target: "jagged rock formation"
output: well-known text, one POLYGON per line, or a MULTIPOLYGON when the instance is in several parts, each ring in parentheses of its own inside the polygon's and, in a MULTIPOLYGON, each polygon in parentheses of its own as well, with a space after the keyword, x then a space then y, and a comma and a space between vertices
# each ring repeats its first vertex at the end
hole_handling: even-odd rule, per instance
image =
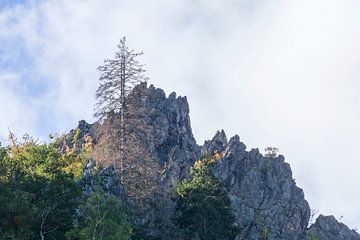
MULTIPOLYGON (((246 152, 246 145, 240 141, 239 136, 234 136, 228 141, 224 131, 218 132, 213 139, 205 142, 203 146, 198 146, 193 136, 190 124, 189 109, 186 97, 178 97, 172 92, 167 98, 164 91, 152 86, 148 87, 145 83, 139 85, 134 88, 129 98, 138 99, 133 107, 137 107, 146 113, 146 123, 151 130, 143 141, 144 146, 150 153, 159 168, 159 174, 156 180, 157 188, 159 194, 151 196, 151 201, 156 203, 156 211, 150 212, 148 234, 157 239, 181 239, 177 233, 177 229, 173 225, 170 217, 174 206, 173 197, 174 189, 177 183, 188 176, 190 168, 201 155, 212 154, 216 151, 224 153, 222 160, 212 168, 215 176, 223 181, 231 199, 233 211, 236 217, 236 223, 241 231, 236 240, 244 239, 291 240, 300 240, 311 239, 306 233, 315 233, 324 240, 341 239, 360 239, 357 233, 348 229, 345 225, 337 223, 328 218, 319 217, 316 223, 307 231, 310 209, 303 192, 296 184, 292 177, 292 173, 289 164, 285 162, 283 156, 273 157, 263 157, 256 148, 246 152)), ((106 143, 107 135, 113 126, 109 122, 88 124, 82 120, 79 125, 80 133, 79 138, 89 135, 94 139, 95 150, 106 143)), ((122 197, 126 196, 126 187, 116 179, 114 170, 110 167, 102 170, 99 174, 104 180, 106 190, 122 197)), ((91 191, 92 180, 91 173, 95 163, 90 161, 85 171, 84 184, 87 191, 91 191)), ((105 155, 100 152, 93 158, 97 161, 105 155)), ((68 141, 71 142, 72 131, 68 141)))
MULTIPOLYGON (((147 172, 154 171, 159 171, 158 179, 156 179, 157 186, 156 193, 149 201, 157 205, 156 212, 151 212, 147 211, 149 223, 149 228, 153 228, 148 234, 152 236, 156 235, 160 235, 164 240, 177 234, 173 229, 172 222, 170 218, 174 204, 172 200, 173 190, 177 183, 182 179, 187 178, 191 167, 200 156, 200 148, 196 143, 191 130, 189 114, 189 107, 186 97, 177 97, 175 93, 172 93, 167 97, 162 89, 158 89, 152 86, 148 87, 145 83, 136 86, 128 97, 129 103, 136 105, 131 107, 141 109, 141 112, 145 114, 145 121, 147 126, 150 131, 147 131, 142 142, 147 150, 151 154, 151 158, 160 169, 147 169, 147 172), (157 222, 156 226, 153 225, 157 222)), ((115 171, 111 166, 107 167, 105 164, 117 159, 113 155, 106 150, 107 145, 113 141, 109 136, 113 131, 114 126, 110 120, 101 123, 87 124, 82 121, 79 122, 78 130, 80 130, 79 139, 88 135, 92 136, 94 140, 94 150, 93 157, 97 161, 97 165, 105 165, 105 169, 98 173, 99 177, 106 183, 104 189, 120 197, 126 195, 126 186, 120 183, 115 175, 115 171)), ((85 169, 85 176, 82 184, 87 192, 91 192, 94 179, 90 174, 95 165, 91 160, 85 169)), ((75 131, 71 131, 68 138, 68 145, 71 145, 75 131)))
POLYGON ((221 162, 215 166, 213 170, 216 176, 224 182, 230 196, 237 221, 241 231, 237 239, 285 239, 302 239, 305 237, 304 232, 308 223, 310 212, 310 208, 304 197, 303 191, 297 187, 292 177, 292 173, 289 164, 284 162, 284 157, 271 158, 262 156, 257 149, 253 149, 247 153, 246 146, 240 141, 238 136, 232 137, 228 143, 224 131, 217 133, 211 141, 205 143, 203 152, 211 152, 215 150, 223 152, 224 156, 221 162))
POLYGON ((200 155, 200 149, 193 136, 189 116, 189 106, 186 97, 177 97, 175 92, 171 93, 168 98, 162 89, 157 89, 153 86, 147 87, 144 82, 133 89, 133 96, 146 96, 147 103, 144 111, 148 113, 149 124, 154 130, 152 139, 155 140, 149 144, 150 151, 156 158, 162 167, 162 172, 160 181, 161 187, 165 189, 172 188, 179 180, 187 177, 190 169, 194 162, 200 155))
POLYGON ((355 231, 354 230, 350 230, 347 226, 337 221, 334 216, 326 216, 320 215, 317 219, 315 223, 308 229, 307 234, 307 240, 358 240, 360 239, 360 235, 355 231))

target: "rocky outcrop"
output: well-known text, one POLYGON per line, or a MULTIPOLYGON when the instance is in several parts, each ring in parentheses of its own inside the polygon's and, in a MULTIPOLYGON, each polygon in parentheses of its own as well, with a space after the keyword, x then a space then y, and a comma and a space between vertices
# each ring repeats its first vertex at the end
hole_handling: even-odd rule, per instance
POLYGON ((233 136, 227 144, 225 133, 222 131, 217 133, 213 139, 205 143, 202 151, 209 153, 215 150, 223 153, 222 161, 213 168, 214 174, 223 181, 229 193, 236 219, 236 223, 240 227, 241 231, 237 238, 238 240, 243 239, 272 239, 277 240, 304 239, 304 234, 310 215, 310 209, 302 190, 296 186, 289 164, 285 163, 283 155, 275 158, 267 157, 262 156, 256 148, 246 152, 246 146, 240 141, 238 136, 233 136))
POLYGON ((307 230, 306 236, 306 240, 360 240, 360 236, 355 230, 351 230, 345 225, 344 224, 337 221, 334 216, 326 216, 320 215, 317 219, 315 223, 307 230))
POLYGON ((146 114, 146 121, 152 131, 151 135, 147 137, 146 145, 150 151, 153 158, 160 167, 160 173, 158 181, 158 194, 154 198, 149 200, 156 206, 154 211, 150 211, 150 215, 146 234, 148 239, 152 238, 157 239, 180 239, 178 232, 171 219, 174 207, 173 196, 174 189, 177 183, 189 176, 190 168, 200 156, 200 147, 197 145, 191 129, 189 113, 189 106, 186 97, 177 96, 174 92, 167 97, 163 90, 153 86, 147 87, 146 82, 135 87, 129 97, 129 102, 134 102, 136 107, 140 106, 146 114), (132 99, 138 99, 141 95, 141 102, 132 99))
MULTIPOLYGON (((221 161, 212 167, 213 174, 223 182, 229 194, 236 219, 235 224, 242 230, 235 240, 253 240, 257 239, 276 240, 309 240, 322 239, 326 240, 341 239, 360 240, 359 235, 331 217, 320 216, 314 225, 307 229, 310 213, 310 209, 303 192, 295 183, 289 164, 285 162, 283 156, 263 156, 258 149, 246 150, 245 144, 240 141, 239 137, 235 136, 228 140, 224 131, 217 132, 213 139, 205 142, 202 147, 197 145, 192 133, 189 115, 189 107, 186 97, 178 97, 173 92, 167 97, 163 90, 150 86, 143 83, 135 87, 128 98, 133 108, 141 110, 143 118, 139 123, 146 124, 151 131, 146 132, 141 142, 150 153, 151 157, 158 167, 159 173, 156 184, 159 194, 148 200, 155 205, 154 210, 149 213, 147 234, 155 239, 181 239, 177 233, 178 229, 172 225, 171 216, 174 207, 173 194, 176 184, 183 179, 188 178, 190 169, 194 162, 203 155, 211 155, 216 152, 221 154, 221 161)), ((80 121, 78 128, 80 132, 72 131, 66 139, 69 145, 73 142, 73 138, 77 135, 81 142, 84 137, 91 136, 96 150, 107 144, 106 137, 114 126, 110 120, 100 123, 88 124, 84 121, 80 121)), ((101 170, 97 174, 103 185, 105 190, 126 199, 126 187, 115 176, 115 171, 111 166, 101 170)), ((91 192, 94 184, 93 171, 97 158, 95 153, 94 161, 90 161, 84 171, 85 175, 83 183, 85 190, 91 192)), ((99 151, 97 157, 107 157, 99 151)))
POLYGON ((92 140, 95 138, 95 130, 94 125, 96 125, 99 123, 91 124, 87 123, 85 120, 81 120, 78 122, 78 126, 74 129, 70 130, 70 132, 59 137, 55 138, 55 143, 61 152, 65 152, 65 151, 70 149, 78 153, 80 153, 80 148, 84 145, 85 141, 85 137, 90 136, 92 140))
MULTIPOLYGON (((161 174, 159 180, 159 188, 165 191, 174 187, 178 181, 188 177, 190 168, 200 156, 200 147, 197 145, 191 129, 189 113, 189 106, 186 97, 177 96, 174 92, 167 97, 163 90, 153 86, 147 87, 147 83, 143 83, 136 86, 128 97, 128 101, 133 104, 135 108, 141 108, 141 111, 146 114, 146 121, 140 123, 148 125, 151 131, 143 142, 145 146, 150 152, 153 158, 161 168, 161 174)), ((108 144, 108 139, 106 139, 114 127, 111 121, 97 122, 93 124, 88 124, 82 119, 75 130, 71 130, 66 137, 66 145, 72 149, 75 135, 77 135, 77 150, 81 147, 84 142, 84 136, 92 136, 95 147, 95 161, 97 156, 102 157, 106 156, 100 150, 99 144, 108 144)))
POLYGON ((160 182, 161 188, 165 190, 174 187, 178 181, 187 177, 191 166, 200 156, 200 147, 197 145, 191 129, 189 113, 189 106, 186 97, 176 96, 175 92, 171 93, 167 98, 163 90, 153 86, 147 87, 144 83, 135 87, 130 98, 136 98, 139 96, 144 96, 144 111, 148 114, 149 124, 154 131, 152 136, 153 142, 149 142, 148 144, 152 154, 158 160, 162 170, 160 182))
MULTIPOLYGON (((189 106, 186 97, 176 96, 176 93, 172 93, 167 97, 163 90, 143 83, 135 87, 127 98, 129 108, 133 108, 137 115, 144 119, 136 119, 136 123, 140 125, 146 125, 146 129, 141 139, 144 149, 150 152, 151 158, 160 169, 147 169, 147 171, 159 171, 157 182, 157 194, 152 196, 153 199, 146 200, 155 206, 156 211, 146 211, 147 227, 145 235, 149 238, 156 238, 167 239, 172 238, 177 235, 171 220, 172 210, 174 206, 173 197, 173 189, 180 180, 187 178, 191 167, 200 156, 200 147, 197 145, 191 129, 189 113, 189 106)), ((90 161, 84 170, 85 176, 82 182, 84 189, 88 192, 93 191, 93 185, 101 180, 104 190, 121 197, 126 196, 126 186, 120 183, 115 175, 115 171, 111 165, 103 169, 98 173, 96 178, 92 177, 94 167, 96 164, 101 168, 102 163, 111 163, 114 159, 107 159, 112 155, 107 156, 107 145, 113 141, 109 138, 109 134, 113 133, 116 126, 110 119, 102 122, 97 122, 93 124, 88 124, 84 121, 80 121, 78 128, 81 131, 73 130, 68 134, 67 140, 68 146, 72 143, 76 133, 83 142, 82 138, 88 135, 92 136, 94 140, 94 151, 93 156, 96 163, 90 161)), ((145 129, 134 126, 135 131, 145 129)))
POLYGON ((112 194, 124 200, 126 199, 126 195, 125 188, 116 176, 115 170, 112 165, 106 168, 102 169, 94 174, 93 174, 96 164, 94 160, 90 159, 86 165, 84 171, 84 176, 79 182, 84 190, 85 190, 86 194, 90 194, 91 192, 96 191, 96 187, 102 187, 104 191, 112 194))

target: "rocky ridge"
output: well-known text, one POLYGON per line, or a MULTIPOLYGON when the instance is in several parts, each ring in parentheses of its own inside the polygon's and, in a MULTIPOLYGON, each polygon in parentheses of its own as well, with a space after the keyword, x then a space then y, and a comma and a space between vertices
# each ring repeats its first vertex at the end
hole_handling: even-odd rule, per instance
POLYGON ((317 219, 315 223, 307 230, 307 240, 358 240, 360 239, 360 235, 354 230, 349 229, 346 225, 337 221, 334 216, 326 216, 320 215, 317 219))
MULTIPOLYGON (((135 87, 130 96, 136 98, 140 96, 142 101, 141 106, 147 114, 148 124, 154 129, 150 140, 146 144, 154 159, 161 168, 161 173, 158 180, 158 188, 163 193, 160 198, 163 203, 161 210, 156 213, 151 221, 158 221, 164 226, 171 226, 170 214, 174 204, 172 198, 172 194, 177 183, 188 176, 190 168, 201 155, 214 153, 216 151, 223 153, 222 160, 212 168, 215 176, 223 181, 227 190, 232 203, 232 209, 236 217, 236 225, 242 230, 235 240, 245 239, 292 240, 306 240, 360 239, 360 235, 339 222, 333 217, 319 217, 315 224, 307 229, 310 213, 310 208, 304 196, 303 190, 296 186, 289 164, 285 162, 284 156, 266 157, 261 154, 258 149, 246 150, 245 144, 241 142, 239 136, 233 136, 228 140, 224 131, 220 131, 210 140, 205 142, 203 146, 197 145, 192 133, 189 115, 189 107, 186 97, 177 97, 175 93, 171 93, 167 98, 164 91, 153 86, 148 87, 145 83, 135 87)), ((107 190, 123 198, 126 194, 122 185, 117 181, 111 168, 107 168, 97 173, 105 177, 105 184, 107 190)), ((101 123, 88 124, 81 120, 78 127, 80 131, 80 139, 88 135, 93 136, 95 146, 101 139, 101 135, 97 134, 102 127, 101 123)), ((171 233, 167 232, 158 226, 151 225, 152 229, 158 227, 158 230, 149 231, 151 236, 160 239, 177 239, 174 226, 171 227, 171 233)), ((84 185, 87 190, 91 192, 91 171, 95 164, 96 160, 90 161, 85 171, 84 185)))
POLYGON ((309 221, 310 211, 309 205, 304 198, 303 191, 297 187, 292 177, 292 173, 289 164, 285 163, 283 155, 275 158, 262 156, 257 149, 253 149, 247 152, 245 144, 241 142, 238 136, 233 136, 227 144, 225 133, 223 131, 217 133, 213 139, 205 144, 204 149, 207 152, 215 151, 223 152, 224 157, 220 163, 214 166, 213 170, 216 176, 224 182, 230 197, 237 221, 238 226, 240 226, 241 232, 237 239, 304 239, 305 235, 305 230, 309 221))

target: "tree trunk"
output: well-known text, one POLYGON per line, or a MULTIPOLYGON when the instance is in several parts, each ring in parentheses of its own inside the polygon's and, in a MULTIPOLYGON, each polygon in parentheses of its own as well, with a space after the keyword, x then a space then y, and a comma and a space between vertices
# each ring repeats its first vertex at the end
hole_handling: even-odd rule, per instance
POLYGON ((40 231, 40 239, 42 240, 46 239, 44 237, 43 230, 42 228, 40 231))
POLYGON ((126 78, 125 73, 126 68, 125 63, 125 59, 122 59, 121 64, 120 87, 121 95, 120 102, 121 100, 120 117, 120 122, 121 120, 120 127, 120 160, 120 178, 122 182, 123 180, 123 169, 124 161, 125 155, 124 157, 125 151, 125 124, 124 120, 125 110, 125 82, 126 78))

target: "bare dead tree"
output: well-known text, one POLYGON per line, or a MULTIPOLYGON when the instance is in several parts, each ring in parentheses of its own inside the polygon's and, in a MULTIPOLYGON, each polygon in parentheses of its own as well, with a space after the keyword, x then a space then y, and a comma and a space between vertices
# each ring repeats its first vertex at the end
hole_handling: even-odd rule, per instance
POLYGON ((60 227, 58 226, 57 226, 50 230, 46 231, 45 228, 46 222, 48 217, 52 210, 54 210, 56 208, 57 204, 53 205, 55 206, 44 208, 41 215, 40 232, 39 230, 40 239, 43 240, 45 239, 45 235, 46 235, 55 231, 60 227))
POLYGON ((98 162, 100 166, 104 167, 112 165, 119 179, 123 184, 129 196, 139 200, 144 199, 157 191, 157 182, 160 177, 160 163, 152 153, 154 138, 154 129, 151 123, 148 102, 148 95, 146 88, 140 87, 135 90, 127 97, 126 110, 124 113, 123 124, 126 135, 126 141, 120 154, 119 149, 120 144, 119 131, 118 127, 121 122, 119 114, 110 115, 97 129, 97 143, 94 147, 92 155, 98 162))
POLYGON ((19 149, 19 145, 16 137, 14 133, 9 130, 11 129, 8 129, 9 132, 8 139, 10 143, 10 145, 15 154, 19 154, 20 150, 19 149))
POLYGON ((97 102, 95 106, 95 116, 102 120, 108 119, 116 114, 120 116, 119 123, 120 121, 118 134, 119 142, 119 154, 120 172, 122 172, 123 166, 122 166, 125 153, 125 148, 127 136, 126 131, 126 123, 125 119, 126 111, 127 97, 129 93, 135 85, 148 80, 144 74, 145 72, 144 65, 140 64, 137 58, 143 54, 143 52, 137 53, 132 49, 129 49, 126 43, 126 39, 124 36, 117 45, 118 49, 115 53, 115 59, 108 59, 104 60, 104 65, 98 67, 98 69, 101 73, 100 79, 100 85, 96 92, 96 96, 97 102))
POLYGON ((264 156, 266 157, 275 158, 278 156, 279 149, 275 147, 267 147, 265 148, 265 152, 264 156))
POLYGON ((126 188, 128 195, 137 199, 143 199, 156 191, 155 186, 158 179, 159 168, 158 162, 154 160, 149 147, 151 142, 153 142, 153 130, 149 123, 149 118, 146 105, 146 91, 139 90, 133 91, 134 86, 146 81, 144 66, 137 61, 137 57, 141 56, 143 52, 137 53, 126 46, 126 39, 123 37, 118 45, 118 49, 113 60, 108 59, 104 61, 104 65, 97 68, 101 72, 100 85, 96 93, 96 97, 98 101, 95 107, 95 116, 99 118, 103 123, 98 130, 98 142, 93 152, 94 158, 100 160, 100 165, 105 166, 113 165, 116 172, 116 175, 126 188))
POLYGON ((146 106, 149 101, 145 99, 148 97, 142 90, 133 92, 130 96, 129 95, 127 108, 128 110, 125 114, 126 132, 128 137, 125 149, 124 169, 126 173, 124 182, 127 187, 130 194, 137 198, 143 198, 150 195, 156 191, 157 183, 160 175, 160 167, 159 162, 154 157, 151 152, 152 145, 154 141, 154 129, 150 122, 149 110, 148 106, 146 106))
MULTIPOLYGON (((97 206, 96 210, 95 225, 93 230, 92 239, 95 240, 96 240, 98 226, 103 223, 104 219, 106 216, 106 212, 105 212, 100 215, 100 208, 101 207, 97 206)), ((100 238, 103 239, 104 226, 103 225, 102 230, 100 234, 100 238)))

